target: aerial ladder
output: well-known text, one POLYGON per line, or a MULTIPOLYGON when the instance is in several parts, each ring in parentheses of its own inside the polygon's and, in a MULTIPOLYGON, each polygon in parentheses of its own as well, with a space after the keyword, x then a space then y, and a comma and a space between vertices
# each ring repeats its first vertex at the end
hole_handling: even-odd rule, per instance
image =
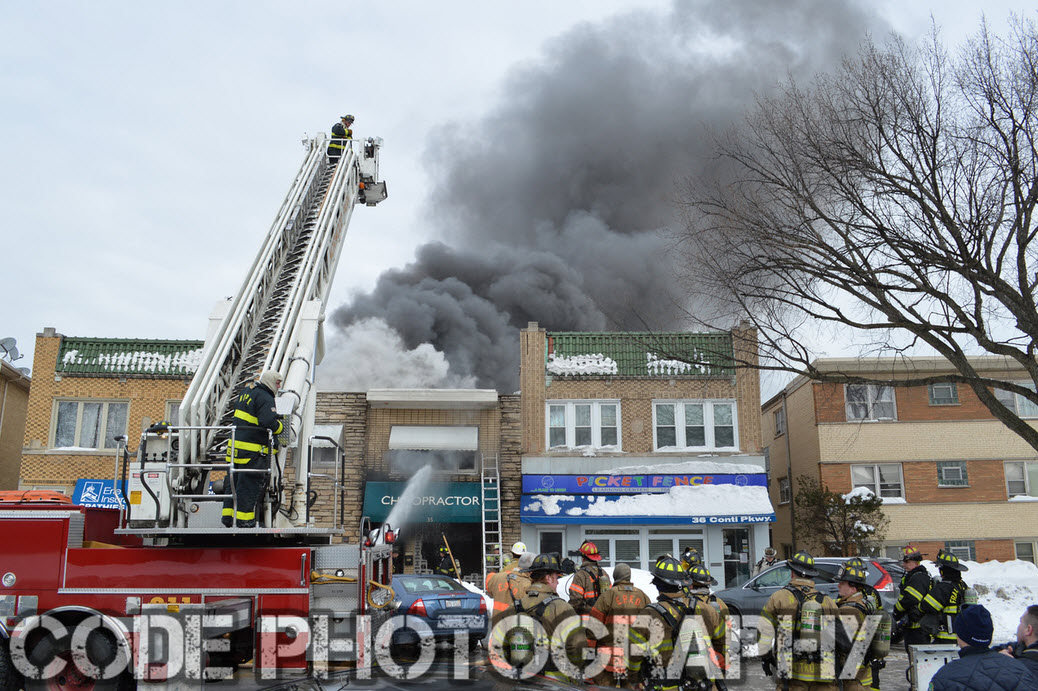
POLYGON ((123 476, 129 475, 123 532, 155 536, 168 536, 225 532, 219 521, 223 500, 235 496, 225 449, 234 429, 231 425, 238 395, 265 370, 276 370, 284 379, 276 403, 287 428, 271 461, 267 487, 257 511, 261 523, 249 533, 308 534, 334 533, 336 528, 315 528, 309 518, 309 506, 312 500, 310 462, 315 400, 314 373, 323 355, 323 323, 329 293, 353 211, 357 205, 374 206, 387 197, 386 182, 377 180, 381 139, 348 140, 337 165, 325 156, 326 138, 321 134, 304 141, 306 155, 242 284, 234 296, 218 304, 210 318, 202 359, 180 406, 177 426, 155 425, 143 434, 136 461, 123 463, 123 476))

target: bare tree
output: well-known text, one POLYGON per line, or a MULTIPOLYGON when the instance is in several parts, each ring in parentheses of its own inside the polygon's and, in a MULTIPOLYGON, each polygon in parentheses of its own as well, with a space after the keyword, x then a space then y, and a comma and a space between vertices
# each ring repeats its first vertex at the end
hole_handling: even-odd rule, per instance
POLYGON ((935 30, 926 45, 914 49, 895 39, 883 47, 870 41, 837 71, 817 78, 809 87, 789 82, 778 96, 760 100, 744 124, 719 141, 719 158, 733 171, 723 185, 689 181, 682 194, 684 272, 694 295, 725 307, 701 322, 713 326, 733 317, 747 319, 758 329, 761 368, 795 372, 822 381, 902 385, 955 382, 970 386, 994 415, 1038 450, 1038 433, 1004 403, 1015 394, 1036 403, 1038 322, 1034 291, 1038 277, 1035 207, 1038 202, 1038 33, 1033 22, 1015 18, 1007 38, 994 37, 985 23, 953 59, 945 52, 935 30), (820 334, 851 329, 864 353, 893 356, 926 348, 948 359, 955 373, 883 379, 846 372, 819 372, 811 365, 820 334), (969 357, 982 354, 1000 356, 1008 363, 1005 376, 977 371, 969 357), (1030 380, 1015 381, 1008 371, 1026 372, 1030 380))

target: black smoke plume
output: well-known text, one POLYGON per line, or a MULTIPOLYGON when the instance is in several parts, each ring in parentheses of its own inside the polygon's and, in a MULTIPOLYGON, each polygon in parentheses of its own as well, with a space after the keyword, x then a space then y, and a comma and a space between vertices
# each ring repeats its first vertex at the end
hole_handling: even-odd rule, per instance
MULTIPOLYGON (((680 180, 714 175, 713 136, 738 122, 754 98, 790 75, 805 79, 834 65, 857 46, 866 31, 883 36, 889 31, 874 14, 847 0, 704 0, 676 2, 668 13, 642 12, 578 26, 549 43, 539 64, 519 68, 507 79, 500 104, 476 124, 442 126, 427 151, 426 161, 438 184, 427 206, 438 240, 420 247, 412 264, 385 272, 372 291, 335 310, 332 322, 345 328, 379 318, 399 334, 407 349, 430 343, 448 360, 453 381, 512 392, 518 380, 518 330, 533 320, 550 330, 681 329, 683 310, 691 301, 676 290, 666 230, 677 221, 674 199, 680 180)), ((371 386, 401 386, 381 380, 371 386)))

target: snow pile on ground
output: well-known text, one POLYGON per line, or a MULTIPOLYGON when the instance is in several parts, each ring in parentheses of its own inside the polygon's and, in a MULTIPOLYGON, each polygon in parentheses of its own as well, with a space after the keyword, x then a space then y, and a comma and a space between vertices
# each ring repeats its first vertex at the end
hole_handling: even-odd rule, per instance
POLYGON ((466 581, 459 581, 463 587, 471 592, 481 595, 486 603, 487 611, 489 613, 494 611, 493 604, 493 598, 480 588, 466 581))
POLYGON ((655 474, 659 475, 682 474, 762 474, 766 470, 761 466, 742 463, 730 463, 718 461, 696 460, 676 463, 618 467, 603 472, 612 475, 636 475, 655 474))
MULTIPOLYGON (((635 586, 644 591, 651 601, 655 601, 658 595, 658 590, 651 584, 652 578, 651 572, 632 567, 632 582, 635 586)), ((569 596, 568 589, 573 579, 573 575, 568 575, 561 578, 557 587, 558 594, 568 601, 569 596)), ((603 567, 603 569, 609 576, 611 581, 613 581, 613 567, 603 567)))
MULTIPOLYGON (((991 613, 994 626, 993 642, 1000 643, 1015 639, 1020 616, 1029 605, 1038 604, 1038 567, 1028 562, 1016 560, 1006 562, 992 561, 981 563, 969 561, 962 562, 970 569, 963 574, 964 581, 978 592, 978 603, 984 605, 991 613)), ((934 578, 939 578, 938 569, 933 562, 927 561, 923 563, 934 578)))

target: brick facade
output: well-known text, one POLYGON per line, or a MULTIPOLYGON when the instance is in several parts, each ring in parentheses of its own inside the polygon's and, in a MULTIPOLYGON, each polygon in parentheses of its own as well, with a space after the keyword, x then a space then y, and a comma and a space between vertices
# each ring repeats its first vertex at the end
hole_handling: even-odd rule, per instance
POLYGON ((0 490, 16 490, 18 485, 21 456, 30 390, 30 378, 5 360, 0 360, 0 490))
POLYGON ((190 378, 150 378, 135 376, 79 376, 54 374, 62 336, 51 328, 37 335, 34 359, 35 374, 29 398, 23 442, 19 485, 23 488, 41 486, 63 488, 70 496, 78 478, 112 478, 115 467, 115 450, 63 450, 53 448, 56 417, 56 402, 60 400, 102 400, 128 402, 127 433, 131 449, 135 448, 137 439, 144 429, 165 417, 167 402, 180 402, 187 388, 190 378))
MULTIPOLYGON (((957 385, 958 405, 931 405, 927 386, 895 388, 896 420, 847 420, 844 386, 796 380, 762 406, 762 430, 768 443, 772 471, 770 485, 772 500, 778 502, 778 481, 792 473, 792 477, 814 476, 831 490, 844 493, 852 489, 851 466, 857 464, 897 463, 901 470, 904 504, 888 503, 884 509, 890 523, 885 544, 891 547, 911 541, 932 555, 949 542, 972 541, 978 560, 1015 558, 1014 541, 1035 542, 1038 538, 1038 502, 1009 501, 1005 472, 1006 461, 1034 461, 1036 452, 992 416, 969 387, 957 385), (967 486, 939 486, 938 463, 944 461, 965 462, 967 486), (775 433, 774 416, 785 399, 788 435, 775 433), (787 444, 793 458, 787 458, 787 444)), ((818 360, 815 366, 868 375, 870 365, 873 376, 909 376, 907 364, 881 361, 818 360)), ((794 541, 789 517, 791 505, 779 506, 775 532, 776 542, 792 545, 794 541)), ((919 365, 931 373, 949 365, 928 359, 919 365)), ((977 366, 998 370, 997 364, 983 359, 977 366)), ((998 376, 1006 377, 1004 362, 998 376)))
MULTIPOLYGON (((737 404, 738 444, 741 452, 754 454, 762 451, 762 439, 759 414, 760 404, 759 371, 750 367, 738 368, 734 377, 666 376, 631 377, 586 375, 570 376, 547 376, 545 370, 546 332, 533 323, 521 332, 520 343, 522 360, 521 373, 523 428, 523 452, 527 454, 558 453, 571 456, 572 451, 551 451, 546 448, 546 403, 553 400, 620 400, 621 447, 624 453, 644 454, 654 452, 653 400, 734 399, 737 404)), ((733 332, 737 359, 756 363, 755 331, 748 330, 733 332)))

